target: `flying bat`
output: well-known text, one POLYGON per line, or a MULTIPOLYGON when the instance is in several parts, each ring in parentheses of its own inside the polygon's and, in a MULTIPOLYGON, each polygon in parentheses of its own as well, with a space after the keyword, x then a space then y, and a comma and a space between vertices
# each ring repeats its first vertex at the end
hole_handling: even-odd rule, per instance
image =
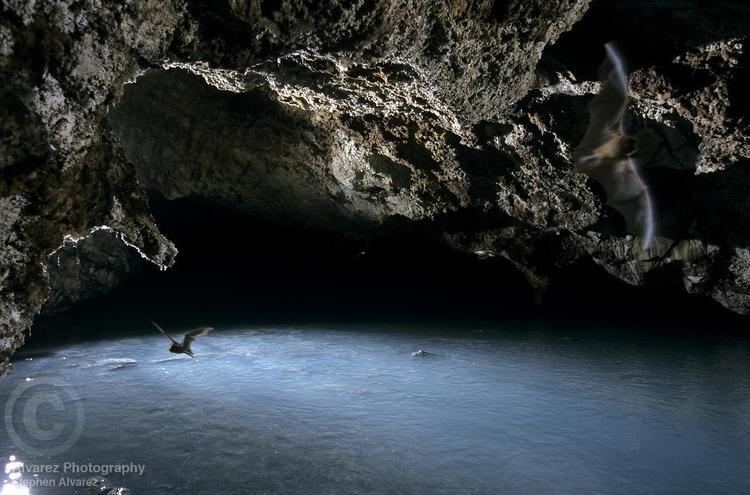
POLYGON ((625 133, 623 125, 623 118, 629 101, 628 90, 628 80, 624 70, 622 60, 611 44, 605 44, 606 57, 599 69, 601 89, 588 105, 590 116, 589 124, 585 134, 579 145, 573 150, 573 157, 576 169, 594 179, 604 187, 607 197, 607 203, 614 208, 624 217, 628 232, 640 237, 641 245, 644 249, 651 244, 654 234, 654 216, 651 199, 648 188, 638 173, 635 163, 632 158, 637 150, 637 139, 625 133))
POLYGON ((190 345, 199 337, 214 329, 212 327, 204 326, 193 329, 184 334, 183 340, 182 344, 174 339, 162 329, 159 325, 152 321, 151 323, 164 335, 169 338, 172 343, 169 349, 170 352, 180 354, 180 353, 189 355, 191 357, 195 358, 190 345))

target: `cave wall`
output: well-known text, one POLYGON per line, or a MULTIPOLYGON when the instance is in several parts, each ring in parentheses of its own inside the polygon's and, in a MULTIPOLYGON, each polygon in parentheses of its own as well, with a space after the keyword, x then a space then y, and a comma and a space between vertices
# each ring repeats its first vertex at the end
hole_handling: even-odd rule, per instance
POLYGON ((146 261, 168 269, 177 250, 159 231, 150 214, 143 188, 158 190, 168 198, 199 197, 273 221, 301 223, 348 232, 369 232, 394 223, 427 225, 457 249, 507 258, 540 294, 563 268, 582 259, 593 260, 613 275, 635 285, 653 284, 710 296, 735 312, 750 313, 750 264, 748 208, 750 146, 747 109, 749 7, 739 3, 588 1, 455 0, 448 2, 412 1, 193 0, 112 2, 4 0, 0 4, 0 243, 0 374, 39 310, 54 311, 109 290, 146 261), (630 128, 639 135, 643 146, 638 159, 657 199, 660 238, 652 249, 643 250, 627 235, 619 217, 603 205, 602 190, 572 169, 570 153, 586 127, 586 104, 598 87, 591 70, 603 57, 602 43, 612 32, 632 56, 630 128), (679 13, 663 23, 665 11, 679 13))
MULTIPOLYGON (((136 76, 140 64, 161 60, 184 13, 184 6, 175 2, 149 1, 112 4, 105 8, 97 2, 58 1, 42 2, 8 0, 0 5, 0 183, 0 375, 6 371, 10 354, 23 343, 24 333, 49 297, 51 272, 68 263, 51 263, 50 254, 63 255, 65 241, 78 241, 104 226, 114 231, 123 249, 133 249, 152 262, 164 267, 171 265, 176 248, 160 234, 150 215, 144 192, 137 183, 133 169, 103 123, 108 109, 119 98, 124 82, 136 76)), ((66 300, 70 295, 51 297, 50 302, 66 300)), ((106 267, 106 255, 98 264, 106 267)))

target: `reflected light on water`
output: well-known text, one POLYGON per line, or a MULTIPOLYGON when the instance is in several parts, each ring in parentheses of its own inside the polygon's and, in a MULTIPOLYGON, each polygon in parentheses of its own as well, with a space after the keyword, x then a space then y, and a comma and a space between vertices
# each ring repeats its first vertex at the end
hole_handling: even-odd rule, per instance
POLYGON ((3 481, 4 484, 0 493, 0 495, 30 495, 30 491, 28 487, 20 484, 22 476, 24 464, 23 462, 17 460, 15 456, 11 455, 8 463, 6 463, 4 471, 8 478, 3 481))
POLYGON ((22 485, 16 484, 5 484, 0 494, 1 495, 30 495, 30 491, 28 487, 22 485))

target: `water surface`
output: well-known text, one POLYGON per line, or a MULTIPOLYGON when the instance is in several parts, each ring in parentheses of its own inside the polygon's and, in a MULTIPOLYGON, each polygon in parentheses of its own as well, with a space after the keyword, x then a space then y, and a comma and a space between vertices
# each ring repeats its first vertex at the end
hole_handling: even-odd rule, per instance
MULTIPOLYGON (((17 360, 11 375, 0 382, 0 395, 9 429, 0 436, 0 454, 16 456, 28 465, 75 463, 144 465, 143 474, 109 474, 109 482, 137 493, 201 494, 290 493, 478 493, 530 494, 547 493, 750 493, 750 345, 741 339, 682 338, 637 332, 571 328, 550 329, 541 324, 484 326, 460 325, 441 329, 400 325, 263 327, 222 327, 195 343, 196 359, 167 353, 168 341, 156 333, 65 345, 17 360), (78 440, 63 452, 53 452, 56 439, 41 438, 50 431, 63 439, 75 435, 78 440), (411 356, 418 348, 432 353, 424 357, 411 356), (61 402, 46 400, 56 393, 61 402)), ((75 488, 35 488, 30 493, 75 493, 75 488)), ((35 476, 56 479, 60 474, 35 476)))

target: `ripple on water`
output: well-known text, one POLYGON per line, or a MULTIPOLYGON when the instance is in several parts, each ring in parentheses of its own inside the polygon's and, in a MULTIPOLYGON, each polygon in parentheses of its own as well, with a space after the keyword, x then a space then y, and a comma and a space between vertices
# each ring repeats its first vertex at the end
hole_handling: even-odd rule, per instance
MULTIPOLYGON (((410 331, 390 332, 318 329, 217 330, 195 345, 196 359, 167 353, 161 336, 94 343, 55 350, 55 354, 15 363, 15 371, 0 383, 0 401, 6 400, 25 377, 57 376, 75 388, 86 407, 85 431, 73 448, 52 460, 106 463, 133 462, 146 464, 144 476, 111 480, 115 487, 127 486, 137 493, 309 493, 313 492, 450 493, 750 493, 750 476, 746 464, 750 432, 750 351, 745 343, 692 344, 684 341, 678 348, 567 332, 572 339, 562 340, 559 333, 485 332, 473 339, 470 327, 453 335, 410 331), (435 359, 416 359, 410 354, 419 348, 434 354, 435 359), (61 355, 71 364, 84 364, 81 368, 63 368, 61 355), (124 366, 119 373, 94 372, 124 366)), ((17 451, 6 436, 0 436, 0 453, 17 451)), ((54 407, 40 410, 40 414, 54 414, 54 407)))

